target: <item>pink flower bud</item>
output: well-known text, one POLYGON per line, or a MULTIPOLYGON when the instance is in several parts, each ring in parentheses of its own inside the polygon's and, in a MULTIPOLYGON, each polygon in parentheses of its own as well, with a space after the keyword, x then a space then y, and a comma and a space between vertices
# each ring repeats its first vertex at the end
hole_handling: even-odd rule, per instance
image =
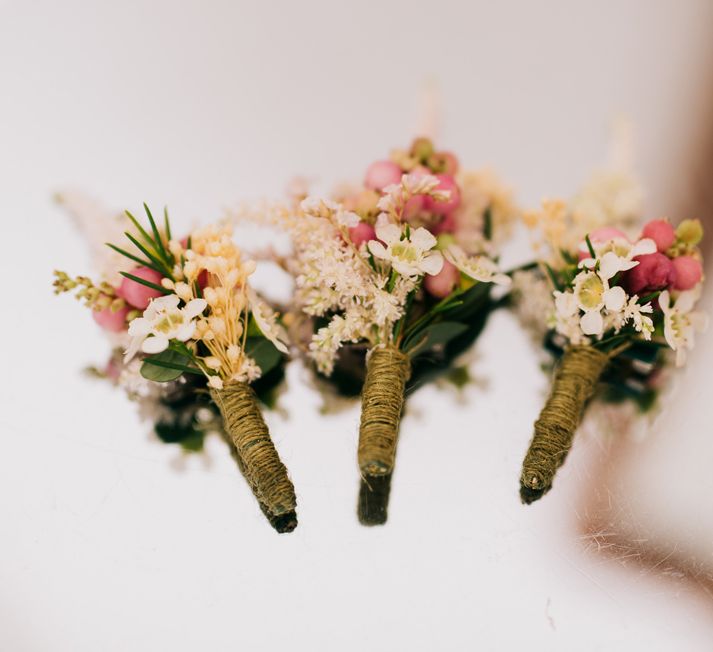
POLYGON ((673 288, 682 291, 691 289, 699 283, 702 277, 702 265, 696 258, 687 255, 683 255, 671 260, 675 271, 675 279, 673 284, 673 288))
POLYGON ((394 162, 387 160, 373 162, 367 169, 364 183, 367 188, 377 190, 381 190, 389 185, 400 183, 403 172, 401 168, 394 162))
MULTIPOLYGON (((146 286, 130 279, 124 277, 117 291, 117 295, 124 299, 127 303, 136 308, 142 310, 146 309, 151 299, 162 296, 162 292, 146 286)), ((132 275, 160 286, 162 275, 158 272, 152 269, 144 267, 140 267, 131 271, 132 275)))
POLYGON ((460 203, 460 193, 457 185, 452 176, 444 174, 439 174, 435 175, 440 181, 438 189, 450 192, 450 198, 445 201, 437 201, 430 196, 426 196, 426 201, 425 206, 428 211, 438 214, 444 215, 449 213, 456 209, 460 203))
POLYGON ((675 231, 672 225, 665 219, 650 220, 643 228, 642 235, 643 238, 649 238, 655 241, 658 251, 661 252, 665 251, 674 244, 676 237, 675 231))
POLYGON ((362 243, 377 239, 376 238, 375 230, 373 226, 365 222, 361 222, 355 226, 349 229, 349 235, 351 240, 356 247, 360 247, 362 243))
POLYGON ((658 252, 639 256, 633 259, 639 262, 637 266, 625 272, 624 285, 630 295, 636 294, 641 296, 643 292, 662 290, 675 282, 676 276, 676 271, 671 260, 662 253, 658 252))
POLYGON ((126 316, 129 311, 129 307, 124 307, 113 313, 109 307, 100 311, 92 311, 92 315, 95 322, 104 329, 110 332, 120 332, 127 329, 126 316))
POLYGON ((444 215, 440 222, 432 226, 429 230, 435 235, 439 235, 445 233, 454 233, 456 230, 456 221, 454 215, 451 213, 444 215))
POLYGON ((428 293, 437 298, 441 299, 449 295, 460 281, 460 273, 457 267, 448 261, 444 260, 442 269, 437 275, 426 275, 424 281, 424 286, 428 293))

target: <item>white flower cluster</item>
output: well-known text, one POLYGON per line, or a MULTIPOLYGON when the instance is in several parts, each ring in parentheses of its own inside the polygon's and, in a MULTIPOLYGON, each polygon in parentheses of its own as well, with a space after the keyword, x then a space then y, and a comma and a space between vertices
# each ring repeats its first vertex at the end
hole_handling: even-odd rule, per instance
POLYGON ((435 268, 424 247, 435 244, 401 238, 401 231, 396 225, 386 224, 378 227, 378 235, 387 246, 372 240, 370 247, 375 250, 373 255, 393 264, 394 269, 401 272, 396 277, 392 287, 388 288, 390 273, 388 265, 374 269, 368 262, 369 252, 365 248, 357 249, 342 232, 345 227, 344 213, 340 206, 331 202, 310 200, 302 203, 300 213, 289 218, 288 225, 292 233, 296 253, 288 265, 296 281, 296 300, 303 312, 316 317, 332 316, 329 323, 316 332, 310 344, 310 355, 315 361, 319 370, 326 374, 331 373, 337 352, 343 343, 365 340, 374 345, 388 341, 394 325, 403 315, 407 296, 416 287, 423 266, 435 268))
POLYGON ((628 296, 622 286, 609 284, 616 275, 637 265, 634 256, 656 252, 656 245, 652 240, 644 239, 632 245, 622 238, 596 245, 594 257, 586 258, 579 263, 580 271, 572 281, 572 288, 563 292, 554 291, 555 307, 553 322, 556 331, 566 337, 575 345, 590 342, 591 338, 600 339, 604 333, 613 329, 616 334, 629 322, 646 340, 650 339, 654 329, 653 320, 648 316, 654 311, 650 303, 640 304, 638 295, 628 296))
POLYGON ((398 218, 408 200, 415 195, 428 195, 437 201, 447 201, 450 197, 450 192, 437 189, 440 183, 438 178, 429 174, 420 175, 414 174, 404 174, 400 183, 387 186, 377 204, 378 209, 389 216, 398 218))
POLYGON ((664 336, 668 344, 676 353, 676 365, 681 366, 686 362, 687 351, 693 349, 695 332, 702 332, 707 328, 708 322, 707 315, 700 311, 692 310, 700 297, 702 287, 700 282, 696 287, 678 294, 677 298, 673 301, 668 290, 662 292, 659 298, 659 305, 664 315, 664 336))

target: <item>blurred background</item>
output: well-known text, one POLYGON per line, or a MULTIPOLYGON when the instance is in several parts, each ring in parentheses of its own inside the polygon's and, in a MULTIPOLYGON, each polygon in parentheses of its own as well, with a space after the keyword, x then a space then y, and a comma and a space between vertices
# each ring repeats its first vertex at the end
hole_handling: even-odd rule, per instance
MULTIPOLYGON (((709 334, 701 337, 690 365, 677 376, 665 409, 636 436, 584 427, 551 495, 529 508, 516 495, 519 466, 548 383, 529 340, 510 314, 496 313, 479 342, 471 372, 482 381, 458 397, 432 385, 412 396, 404 422, 387 526, 366 530, 355 519, 357 406, 326 418, 300 364, 290 366, 287 391, 267 421, 298 489, 300 527, 288 537, 270 531, 221 441, 211 442, 205 455, 189 457, 154 440, 122 393, 81 375, 81 368, 105 359, 108 345, 96 326, 69 299, 51 297, 51 270, 89 271, 87 246, 51 197, 60 189, 81 188, 112 210, 169 204, 175 222, 185 226, 217 217, 239 200, 279 196, 297 173, 327 185, 361 176, 368 163, 409 142, 428 117, 437 117, 438 145, 456 152, 466 167, 492 166, 512 185, 523 205, 532 206, 545 196, 571 196, 592 171, 606 164, 612 124, 622 114, 633 124, 636 170, 646 189, 646 217, 698 217, 713 228, 713 4, 708 0, 485 2, 60 2, 0 0, 0 195, 3 201, 3 364, 0 386, 0 648, 4 650, 341 650, 526 649, 535 650, 708 650, 713 639, 713 494, 710 373, 713 351, 709 334), (438 477, 425 472, 438 452, 438 477)), ((524 242, 515 241, 507 256, 524 257, 524 242)), ((713 288, 708 284, 703 307, 713 309, 713 288)))

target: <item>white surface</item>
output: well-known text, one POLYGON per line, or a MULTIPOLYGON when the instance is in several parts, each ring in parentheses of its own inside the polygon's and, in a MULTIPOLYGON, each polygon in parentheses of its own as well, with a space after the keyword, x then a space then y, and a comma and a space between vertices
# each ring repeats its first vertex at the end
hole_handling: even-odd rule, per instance
MULTIPOLYGON (((262 3, 0 3, 0 185, 3 202, 3 372, 0 378, 0 650, 356 650, 511 649, 516 645, 533 650, 709 650, 713 627, 709 606, 693 588, 594 555, 579 533, 578 496, 590 479, 585 443, 575 450, 551 495, 527 510, 516 499, 518 467, 546 384, 525 336, 507 314, 496 315, 480 342, 475 372, 487 386, 467 389, 467 407, 432 386, 414 395, 403 427, 388 526, 364 529, 355 522, 357 407, 337 417, 320 417, 318 396, 302 385, 302 370, 293 365, 283 405, 291 417, 268 416, 275 440, 298 488, 300 526, 292 536, 277 536, 266 526, 249 491, 218 441, 209 446, 210 466, 153 441, 121 393, 79 376, 80 367, 105 358, 104 338, 71 299, 51 297, 51 269, 88 272, 84 245, 49 196, 67 184, 87 189, 115 208, 168 203, 178 223, 212 218, 235 199, 278 193, 295 172, 333 181, 359 175, 367 163, 411 138, 420 86, 426 78, 439 78, 444 104, 443 142, 470 165, 494 164, 531 204, 545 194, 568 193, 604 158, 609 119, 623 111, 637 124, 641 170, 657 213, 670 210, 686 195, 688 165, 704 112, 713 6, 705 0, 674 3, 638 1, 622 3, 262 3)), ((696 405, 700 424, 710 420, 711 405, 696 405)))

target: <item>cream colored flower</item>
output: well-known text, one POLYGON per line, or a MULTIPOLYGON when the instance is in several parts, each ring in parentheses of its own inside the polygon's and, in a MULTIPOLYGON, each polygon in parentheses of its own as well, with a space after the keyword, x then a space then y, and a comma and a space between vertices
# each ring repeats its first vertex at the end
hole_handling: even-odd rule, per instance
POLYGON ((300 207, 305 214, 316 217, 319 217, 331 220, 341 227, 347 228, 351 228, 355 226, 359 223, 360 219, 356 213, 346 210, 343 205, 328 199, 311 196, 306 198, 301 202, 300 207))
POLYGON ((128 332, 132 339, 125 356, 125 362, 130 361, 140 349, 145 353, 154 354, 165 350, 169 345, 170 340, 178 340, 184 342, 192 337, 196 328, 195 318, 205 310, 207 303, 204 299, 194 299, 188 302, 183 308, 179 308, 180 299, 175 293, 152 300, 142 316, 130 321, 128 332))
POLYGON ((573 292, 564 292, 554 291, 553 294, 555 301, 555 312, 552 321, 556 331, 567 338, 571 344, 576 345, 582 344, 585 340, 581 327, 580 320, 580 312, 576 297, 573 292))
POLYGON ((501 285, 510 285, 511 279, 508 275, 501 273, 496 263, 491 259, 486 256, 468 256, 462 248, 457 245, 452 245, 443 252, 445 258, 467 276, 474 280, 487 283, 493 283, 501 285))
POLYGON ((400 219, 402 211, 407 201, 415 195, 428 195, 437 201, 447 201, 450 197, 450 191, 437 189, 441 182, 437 177, 427 174, 404 174, 400 183, 390 185, 383 189, 383 194, 377 203, 377 208, 396 219, 400 219))
POLYGON ((598 273, 590 271, 585 271, 578 274, 574 281, 574 296, 578 306, 584 313, 581 318, 580 322, 583 333, 587 335, 601 335, 604 327, 604 322, 601 311, 604 307, 610 312, 615 313, 622 310, 626 302, 626 294, 620 286, 609 287, 608 280, 598 273))
MULTIPOLYGON (((638 261, 632 260, 637 256, 654 253, 657 249, 654 240, 647 238, 640 240, 633 244, 622 238, 617 238, 594 246, 596 258, 585 258, 579 264, 579 268, 593 269, 597 267, 600 276, 608 280, 620 272, 628 270, 638 265, 638 261)), ((583 246, 587 251, 586 242, 583 246)))
POLYGON ((404 276, 411 277, 426 274, 436 275, 441 271, 443 264, 443 258, 440 252, 431 250, 438 244, 436 238, 426 229, 422 227, 412 230, 407 238, 400 227, 382 220, 376 224, 376 233, 378 240, 373 240, 368 243, 369 250, 374 257, 390 262, 394 270, 404 276))
POLYGON ((659 305, 664 314, 664 336, 671 349, 676 351, 676 363, 678 367, 685 363, 687 350, 691 350, 694 345, 695 331, 702 332, 707 328, 707 316, 702 312, 692 310, 700 295, 700 283, 696 288, 680 293, 674 303, 672 303, 669 291, 665 290, 659 297, 659 305))
POLYGON ((282 353, 288 353, 288 340, 286 331, 277 320, 277 314, 272 310, 268 304, 260 299, 255 291, 250 288, 248 290, 248 299, 251 313, 258 327, 264 336, 282 353))
POLYGON ((208 385, 212 388, 219 390, 223 389, 224 384, 220 376, 216 375, 210 375, 208 378, 208 385))
POLYGON ((653 308, 650 301, 643 305, 638 303, 639 297, 635 295, 628 300, 622 314, 622 325, 630 321, 632 322, 636 331, 642 333, 645 340, 650 340, 654 330, 654 326, 652 318, 647 315, 653 313, 653 308))

